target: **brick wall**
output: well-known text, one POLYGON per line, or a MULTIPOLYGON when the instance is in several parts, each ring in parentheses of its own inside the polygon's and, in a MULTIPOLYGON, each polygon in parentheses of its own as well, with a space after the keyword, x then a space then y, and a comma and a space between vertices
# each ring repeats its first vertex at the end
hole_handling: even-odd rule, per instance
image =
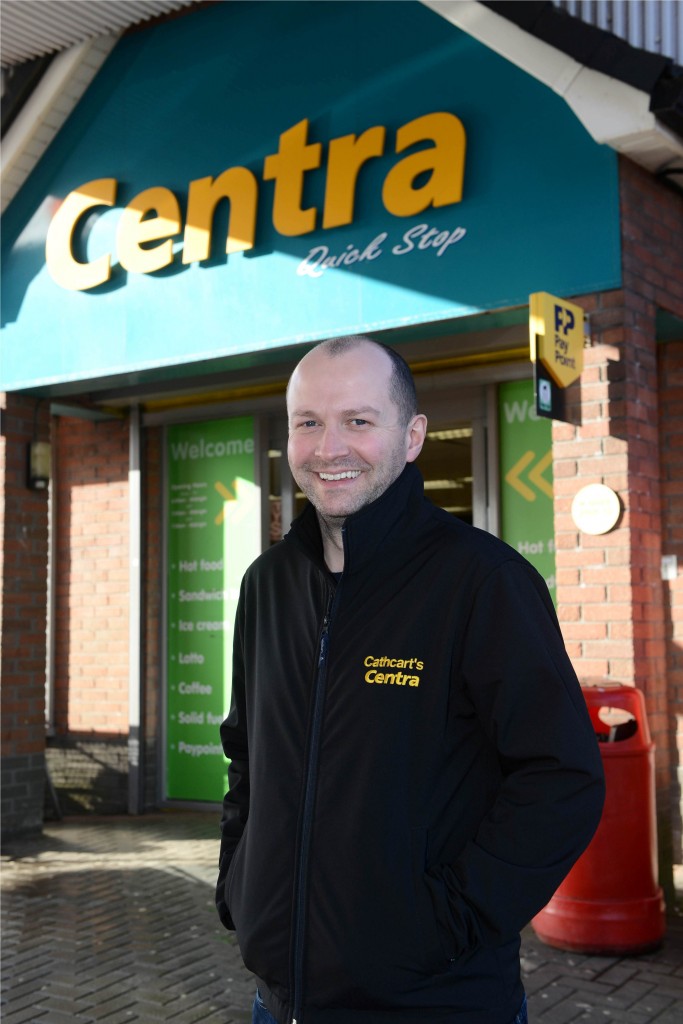
MULTIPOLYGON (((651 435, 657 433, 658 455, 666 453, 665 437, 659 426, 666 411, 654 405, 651 380, 657 378, 657 402, 671 381, 667 374, 675 372, 672 364, 658 366, 659 345, 652 354, 652 341, 657 339, 652 317, 656 307, 683 318, 683 195, 627 161, 622 161, 621 175, 624 282, 630 297, 629 307, 634 319, 634 370, 630 398, 644 397, 638 412, 642 443, 633 447, 633 470, 639 476, 637 533, 634 538, 635 566, 641 573, 634 577, 634 585, 645 584, 635 595, 642 603, 642 625, 636 632, 637 649, 644 671, 650 670, 651 685, 645 688, 651 725, 657 748, 657 782, 661 853, 669 845, 673 859, 680 862, 682 850, 672 845, 672 831, 680 825, 680 792, 677 785, 676 714, 680 712, 680 691, 677 697, 668 674, 671 667, 668 651, 672 625, 668 605, 669 586, 661 581, 661 559, 665 532, 674 512, 672 484, 662 473, 660 464, 652 456, 651 435), (657 544, 649 521, 658 515, 659 538, 657 544), (651 495, 656 475, 658 486, 655 501, 651 495), (660 671, 664 677, 664 686, 660 682, 660 671), (647 346, 647 359, 642 355, 647 346)), ((680 580, 675 589, 680 595, 680 580)))
POLYGON ((645 693, 650 727, 656 744, 656 788, 664 858, 670 858, 671 788, 675 769, 669 688, 667 684, 667 612, 661 576, 663 487, 660 481, 660 440, 656 321, 658 306, 683 317, 683 257, 679 240, 683 235, 683 197, 625 159, 620 162, 622 229, 623 289, 575 299, 590 314, 591 338, 580 383, 570 389, 570 423, 553 425, 558 611, 569 651, 580 678, 603 677, 637 686, 645 693), (605 483, 618 493, 624 510, 614 531, 598 537, 579 532, 570 516, 571 500, 582 485, 593 482, 605 483))
POLYGON ((128 733, 129 620, 128 513, 128 423, 124 420, 95 422, 65 417, 55 420, 56 471, 55 508, 56 553, 54 737, 51 742, 50 762, 58 776, 58 796, 69 806, 101 810, 82 796, 85 761, 89 761, 91 786, 108 790, 107 809, 127 809, 127 776, 121 772, 120 748, 128 733), (119 800, 112 796, 118 779, 119 800), (110 757, 105 753, 107 744, 111 745, 110 757))
POLYGON ((16 395, 1 395, 2 431, 0 438, 0 605, 1 671, 2 817, 4 834, 40 829, 42 823, 45 780, 44 761, 48 520, 48 491, 31 491, 26 486, 27 447, 34 434, 42 441, 49 440, 49 416, 47 404, 16 395))
POLYGON ((670 701, 670 725, 675 772, 672 779, 672 795, 673 815, 672 826, 674 855, 679 864, 683 858, 683 829, 681 821, 681 793, 683 789, 683 339, 677 342, 672 341, 659 345, 660 381, 661 492, 662 496, 662 554, 676 556, 678 565, 678 574, 675 579, 663 582, 667 649, 667 671, 670 701))

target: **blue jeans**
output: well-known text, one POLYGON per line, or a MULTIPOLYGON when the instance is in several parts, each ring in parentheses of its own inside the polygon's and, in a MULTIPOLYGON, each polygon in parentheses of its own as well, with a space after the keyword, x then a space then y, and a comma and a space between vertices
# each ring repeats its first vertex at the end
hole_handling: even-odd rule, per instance
POLYGON ((256 994, 253 1005, 252 1024, 279 1024, 268 1010, 262 1000, 258 988, 256 994))
MULTIPOLYGON (((279 1024, 269 1012, 263 1002, 257 989, 257 991, 253 1006, 252 1024, 279 1024)), ((527 1001, 525 996, 522 1006, 514 1019, 510 1024, 528 1024, 527 1007, 527 1001)))
POLYGON ((512 1024, 528 1024, 527 1001, 526 996, 525 996, 521 1007, 519 1011, 512 1024))

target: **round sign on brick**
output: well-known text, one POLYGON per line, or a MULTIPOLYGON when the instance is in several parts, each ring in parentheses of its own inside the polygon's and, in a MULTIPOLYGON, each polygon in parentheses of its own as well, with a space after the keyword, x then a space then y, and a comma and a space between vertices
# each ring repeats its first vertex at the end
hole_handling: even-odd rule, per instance
POLYGON ((621 503, 616 492, 604 484, 594 483, 583 487, 577 493, 572 501, 571 512, 572 518, 578 529, 585 533, 593 535, 599 535, 607 533, 615 527, 621 513, 621 503))

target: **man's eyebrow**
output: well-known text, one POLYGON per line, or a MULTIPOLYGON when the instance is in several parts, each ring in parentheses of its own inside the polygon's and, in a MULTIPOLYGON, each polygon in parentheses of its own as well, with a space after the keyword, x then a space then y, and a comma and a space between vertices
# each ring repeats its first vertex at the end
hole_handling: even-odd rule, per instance
POLYGON ((374 407, 370 406, 361 407, 342 410, 342 416, 347 417, 353 417, 368 413, 372 414, 376 416, 380 415, 380 411, 374 407))
MULTIPOLYGON (((365 406, 361 407, 345 409, 341 410, 340 415, 345 418, 351 418, 360 416, 368 413, 376 416, 380 415, 380 410, 371 406, 365 406)), ((300 417, 317 417, 318 413, 310 409, 293 409, 290 413, 291 416, 300 417)))

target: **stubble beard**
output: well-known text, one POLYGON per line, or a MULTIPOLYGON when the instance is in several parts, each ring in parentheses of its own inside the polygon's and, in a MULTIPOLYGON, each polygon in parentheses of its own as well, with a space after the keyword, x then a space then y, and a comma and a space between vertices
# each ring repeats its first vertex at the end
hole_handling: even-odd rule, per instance
MULTIPOLYGON (((310 466, 302 466, 302 479, 295 479, 297 483, 309 501, 315 508, 321 524, 332 537, 340 533, 346 519, 350 516, 364 508, 379 498, 399 476, 405 467, 405 458, 394 458, 384 474, 370 486, 368 490, 360 494, 341 512, 327 512, 318 497, 315 487, 309 484, 307 474, 314 477, 319 472, 335 472, 329 467, 314 469, 310 466)), ((372 467, 366 464, 350 466, 345 462, 345 469, 360 469, 362 473, 372 471, 372 467)))

